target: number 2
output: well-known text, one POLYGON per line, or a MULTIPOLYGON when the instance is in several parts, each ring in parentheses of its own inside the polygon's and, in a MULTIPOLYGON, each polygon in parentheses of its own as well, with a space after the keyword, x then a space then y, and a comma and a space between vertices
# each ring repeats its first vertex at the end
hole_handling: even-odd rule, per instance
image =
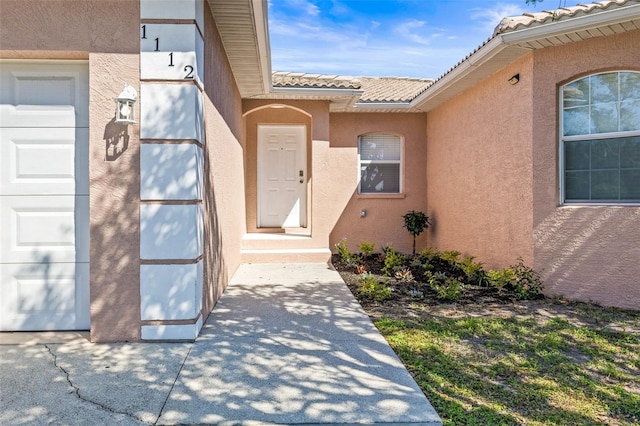
POLYGON ((193 66, 189 65, 187 65, 184 67, 184 71, 187 72, 186 76, 183 78, 188 79, 193 79, 194 77, 193 73, 194 69, 193 66))

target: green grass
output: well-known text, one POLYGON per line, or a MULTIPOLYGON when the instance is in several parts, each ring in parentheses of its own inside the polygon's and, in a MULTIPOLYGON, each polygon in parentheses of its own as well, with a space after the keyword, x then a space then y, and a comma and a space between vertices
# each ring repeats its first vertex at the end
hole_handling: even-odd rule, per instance
POLYGON ((615 331, 598 325, 597 314, 584 323, 554 318, 487 318, 379 319, 376 325, 410 371, 446 425, 640 425, 640 338, 637 333, 615 331))

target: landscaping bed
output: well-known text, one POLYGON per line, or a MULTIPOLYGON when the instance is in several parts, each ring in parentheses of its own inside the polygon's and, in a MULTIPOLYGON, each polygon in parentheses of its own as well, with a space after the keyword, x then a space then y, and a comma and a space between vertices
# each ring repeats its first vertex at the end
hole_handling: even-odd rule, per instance
POLYGON ((392 261, 388 260, 388 249, 383 253, 349 253, 344 244, 333 258, 333 264, 355 296, 403 362, 447 425, 640 425, 640 312, 608 308, 556 298, 546 298, 540 292, 542 286, 536 273, 518 261, 510 268, 498 271, 486 271, 471 258, 465 258, 454 252, 442 253, 427 249, 417 256, 391 253, 392 261))

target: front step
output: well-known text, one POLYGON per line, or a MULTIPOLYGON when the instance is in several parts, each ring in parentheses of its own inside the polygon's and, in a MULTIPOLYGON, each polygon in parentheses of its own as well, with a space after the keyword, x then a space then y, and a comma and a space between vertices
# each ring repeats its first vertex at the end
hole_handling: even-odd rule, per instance
POLYGON ((300 234, 278 233, 254 233, 243 236, 241 251, 241 262, 246 263, 276 263, 289 262, 293 263, 318 262, 328 262, 331 258, 331 252, 328 247, 318 247, 319 244, 317 240, 312 239, 310 235, 300 234))
POLYGON ((328 249, 243 249, 241 252, 241 263, 326 263, 330 261, 332 252, 328 249))

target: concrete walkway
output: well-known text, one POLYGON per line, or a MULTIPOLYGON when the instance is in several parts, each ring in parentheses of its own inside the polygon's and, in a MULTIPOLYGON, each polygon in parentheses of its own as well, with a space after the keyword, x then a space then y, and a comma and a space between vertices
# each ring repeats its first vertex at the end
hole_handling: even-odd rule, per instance
POLYGON ((90 344, 81 338, 60 344, 0 345, 0 425, 28 424, 210 424, 233 425, 284 424, 342 424, 441 425, 440 419, 404 367, 354 299, 339 275, 324 264, 242 264, 208 320, 199 338, 193 343, 90 344))

